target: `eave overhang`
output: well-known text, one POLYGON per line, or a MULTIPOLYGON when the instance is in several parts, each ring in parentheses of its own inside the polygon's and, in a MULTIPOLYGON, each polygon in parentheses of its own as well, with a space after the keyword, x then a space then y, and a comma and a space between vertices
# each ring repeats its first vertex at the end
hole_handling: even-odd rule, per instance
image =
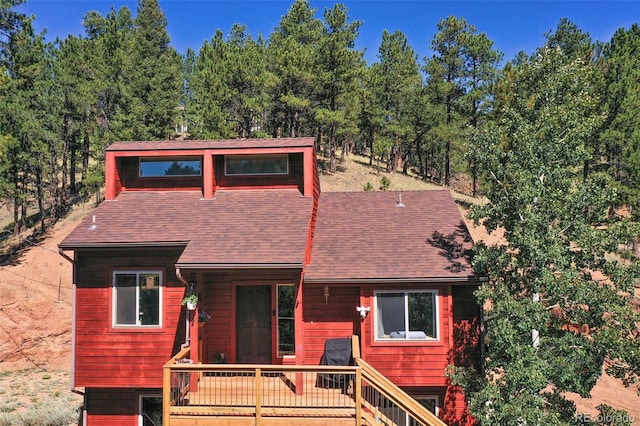
POLYGON ((393 284, 416 283, 434 283, 457 284, 466 284, 487 281, 486 277, 468 276, 463 277, 415 277, 383 278, 377 278, 373 277, 367 278, 309 278, 305 277, 304 282, 310 284, 393 284))
POLYGON ((117 249, 124 248, 122 249, 139 248, 178 247, 185 247, 188 243, 188 241, 171 241, 167 242, 159 241, 154 242, 131 242, 95 243, 88 243, 59 244, 58 247, 63 250, 90 249, 117 249))
POLYGON ((175 268, 186 269, 302 269, 303 265, 302 263, 177 263, 175 268))

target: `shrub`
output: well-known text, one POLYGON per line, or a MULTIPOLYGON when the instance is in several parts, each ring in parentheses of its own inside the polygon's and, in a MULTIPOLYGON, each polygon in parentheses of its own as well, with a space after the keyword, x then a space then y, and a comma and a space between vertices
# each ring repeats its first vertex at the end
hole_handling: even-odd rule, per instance
POLYGON ((386 176, 382 176, 381 181, 380 190, 386 191, 387 190, 388 190, 391 184, 391 180, 387 177, 386 176))

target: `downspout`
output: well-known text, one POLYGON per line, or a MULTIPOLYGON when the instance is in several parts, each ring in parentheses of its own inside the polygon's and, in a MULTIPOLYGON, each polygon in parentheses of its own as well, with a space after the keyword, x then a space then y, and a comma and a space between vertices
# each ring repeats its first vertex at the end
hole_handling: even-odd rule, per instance
POLYGON ((76 375, 75 367, 76 347, 76 292, 77 288, 76 283, 76 264, 75 259, 66 254, 62 248, 58 248, 58 253, 65 259, 71 263, 73 268, 72 289, 72 320, 71 337, 72 341, 71 364, 71 392, 83 396, 82 419, 83 425, 87 425, 87 404, 85 392, 79 390, 75 387, 76 375))
MULTIPOLYGON (((187 311, 185 322, 185 342, 181 345, 181 349, 186 349, 184 348, 190 347, 190 328, 189 315, 187 311)), ((186 289, 190 283, 182 276, 180 267, 175 269, 177 279, 184 284, 186 289)))

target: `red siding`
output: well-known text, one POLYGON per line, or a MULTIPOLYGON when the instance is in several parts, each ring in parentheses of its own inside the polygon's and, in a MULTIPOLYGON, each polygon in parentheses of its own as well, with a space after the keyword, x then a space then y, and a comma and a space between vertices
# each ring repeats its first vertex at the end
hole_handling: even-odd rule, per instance
POLYGON ((203 190, 203 176, 186 176, 164 177, 139 177, 138 171, 139 165, 139 157, 121 157, 117 159, 117 167, 121 182, 121 190, 203 190))
MULTIPOLYGON (((480 352, 479 348, 480 330, 480 308, 473 293, 478 286, 454 286, 451 290, 453 302, 453 345, 449 353, 448 363, 469 368, 480 368, 480 352)), ((461 388, 454 386, 448 387, 441 416, 449 425, 458 426, 474 426, 476 422, 469 412, 464 393, 461 388)))
POLYGON ((152 393, 157 394, 162 394, 160 389, 149 392, 140 392, 129 389, 120 389, 108 388, 104 389, 88 388, 86 393, 88 425, 93 426, 109 426, 118 425, 124 426, 129 425, 134 426, 138 426, 139 396, 141 393, 146 394, 152 393))
POLYGON ((323 293, 323 286, 316 286, 306 285, 304 291, 303 307, 304 335, 304 356, 303 363, 309 365, 318 365, 322 356, 326 339, 333 338, 350 337, 359 330, 359 315, 355 308, 359 305, 359 287, 329 286, 330 294, 326 303, 323 293))
POLYGON ((297 187, 304 194, 304 176, 303 155, 300 153, 289 153, 289 175, 266 175, 244 176, 225 176, 224 155, 214 155, 214 179, 218 188, 225 188, 229 189, 236 188, 266 188, 289 187, 297 187))
POLYGON ((186 288, 178 281, 173 268, 177 254, 176 250, 135 251, 126 254, 110 250, 96 251, 81 251, 77 253, 76 327, 75 344, 75 387, 162 387, 162 365, 179 350, 180 344, 184 342, 184 328, 177 325, 185 323, 181 303, 186 288), (129 328, 125 329, 112 327, 112 309, 111 276, 114 269, 139 268, 158 268, 163 270, 164 275, 162 328, 146 329, 129 328))
POLYGON ((203 344, 202 363, 213 363, 217 354, 224 353, 227 360, 230 361, 233 357, 233 342, 235 335, 233 328, 232 311, 231 280, 226 275, 218 276, 214 274, 204 274, 203 281, 202 306, 212 317, 205 326, 199 330, 203 344))
MULTIPOLYGON (((439 293, 439 341, 434 342, 416 343, 412 342, 400 343, 374 342, 374 323, 375 313, 371 311, 363 323, 362 356, 366 361, 399 386, 446 386, 446 380, 443 373, 448 362, 448 356, 451 342, 450 335, 450 329, 451 301, 448 286, 427 286, 423 284, 407 284, 394 288, 406 290, 415 288, 426 289, 437 289, 439 293)), ((370 306, 373 311, 374 301, 374 287, 365 288, 362 306, 370 306)), ((390 287, 376 287, 375 289, 389 289, 390 287)))
POLYGON ((447 389, 443 405, 439 414, 439 416, 448 426, 473 426, 477 424, 476 420, 469 413, 464 393, 460 387, 450 385, 447 389))
MULTIPOLYGON (((235 288, 239 285, 272 285, 272 307, 275 315, 275 284, 298 284, 300 277, 300 272, 296 270, 234 270, 214 272, 206 272, 198 275, 194 278, 199 282, 198 291, 200 301, 200 307, 213 317, 204 326, 199 329, 202 347, 202 363, 213 363, 217 354, 224 353, 226 361, 230 363, 235 362, 236 354, 235 311, 235 288)), ((277 358, 275 316, 272 320, 272 336, 273 348, 272 355, 274 364, 280 362, 277 358)))
POLYGON ((137 424, 136 412, 138 411, 136 402, 136 394, 130 391, 121 389, 87 389, 87 410, 88 424, 92 426, 133 425, 137 424))

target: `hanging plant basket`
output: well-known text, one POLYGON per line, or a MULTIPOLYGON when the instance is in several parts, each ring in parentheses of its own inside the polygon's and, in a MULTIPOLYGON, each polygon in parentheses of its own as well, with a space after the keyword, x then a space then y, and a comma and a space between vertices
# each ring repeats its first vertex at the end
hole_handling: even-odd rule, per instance
POLYGON ((189 295, 184 298, 182 302, 182 305, 187 307, 188 310, 192 311, 196 309, 197 305, 198 299, 197 295, 189 295))

